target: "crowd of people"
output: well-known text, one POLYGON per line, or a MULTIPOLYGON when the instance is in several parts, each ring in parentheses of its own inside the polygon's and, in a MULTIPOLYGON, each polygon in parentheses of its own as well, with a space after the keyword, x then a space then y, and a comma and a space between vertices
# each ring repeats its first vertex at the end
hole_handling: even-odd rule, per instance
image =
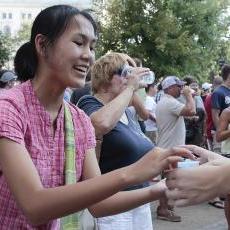
POLYGON ((223 65, 220 76, 215 76, 211 83, 205 82, 201 85, 192 75, 179 78, 175 76, 167 76, 146 86, 141 80, 144 76, 150 73, 150 69, 142 66, 141 60, 122 53, 110 52, 95 60, 95 47, 98 37, 97 24, 89 13, 67 5, 57 5, 42 10, 33 23, 30 40, 19 48, 14 59, 14 72, 3 69, 0 73, 0 213, 1 229, 66 229, 73 223, 73 229, 82 229, 80 211, 87 208, 95 219, 95 224, 99 230, 115 229, 126 230, 153 230, 150 202, 160 200, 156 212, 159 219, 175 222, 181 221, 181 217, 175 213, 174 207, 191 205, 207 201, 215 207, 224 208, 222 198, 225 198, 225 213, 230 228, 230 183, 226 183, 230 174, 230 73, 230 65, 223 65), (186 158, 193 160, 199 158, 200 166, 188 169, 177 169, 176 164, 186 158), (127 66, 133 67, 131 71, 124 71, 127 66))

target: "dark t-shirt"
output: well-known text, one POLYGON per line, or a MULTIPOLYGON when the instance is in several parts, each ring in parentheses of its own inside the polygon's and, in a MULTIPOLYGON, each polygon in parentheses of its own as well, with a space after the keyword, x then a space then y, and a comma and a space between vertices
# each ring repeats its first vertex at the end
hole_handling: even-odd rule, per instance
POLYGON ((230 89, 225 86, 221 85, 223 86, 218 87, 213 93, 211 97, 212 104, 212 108, 220 110, 220 114, 226 108, 230 106, 230 89))
POLYGON ((91 93, 91 82, 87 82, 83 88, 78 88, 73 91, 70 101, 74 104, 77 105, 78 102, 81 97, 85 95, 90 95, 91 93))
MULTIPOLYGON (((108 133, 103 136, 103 139, 99 164, 102 174, 109 172, 116 169, 130 165, 138 160, 150 150, 154 147, 153 143, 148 139, 133 120, 129 110, 127 108, 126 113, 129 123, 127 125, 119 121, 113 129, 108 133)), ((100 109, 104 105, 95 98, 96 97, 91 96, 83 96, 78 103, 79 108, 83 110, 90 116, 94 112, 100 109)), ((145 183, 144 184, 133 186, 129 188, 129 190, 139 188, 145 187, 149 184, 145 183)))

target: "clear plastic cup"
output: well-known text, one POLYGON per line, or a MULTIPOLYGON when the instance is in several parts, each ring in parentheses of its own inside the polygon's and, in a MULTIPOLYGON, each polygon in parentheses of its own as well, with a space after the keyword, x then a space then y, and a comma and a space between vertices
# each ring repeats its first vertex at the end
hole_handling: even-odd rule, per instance
MULTIPOLYGON (((149 73, 143 76, 142 77, 140 81, 141 84, 152 84, 155 80, 155 75, 153 71, 149 71, 149 73)), ((129 74, 130 74, 132 70, 135 67, 132 67, 128 65, 124 65, 121 75, 125 77, 129 74)))
POLYGON ((140 81, 141 84, 152 84, 155 80, 155 76, 154 72, 150 71, 149 74, 144 75, 140 81))
POLYGON ((199 161, 192 160, 188 159, 183 160, 185 161, 179 162, 178 163, 177 168, 189 168, 198 167, 199 165, 199 161))

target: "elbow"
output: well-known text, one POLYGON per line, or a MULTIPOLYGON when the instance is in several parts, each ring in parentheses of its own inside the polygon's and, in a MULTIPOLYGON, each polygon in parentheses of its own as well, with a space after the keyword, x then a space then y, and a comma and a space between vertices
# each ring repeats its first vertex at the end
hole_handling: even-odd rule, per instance
POLYGON ((44 212, 37 210, 39 209, 34 206, 36 205, 28 205, 30 204, 27 205, 21 209, 23 209, 23 212, 27 219, 31 224, 31 225, 36 226, 38 226, 47 222, 49 220, 43 217, 45 216, 41 214, 44 212))
POLYGON ((97 122, 93 123, 94 129, 95 127, 96 135, 104 135, 111 131, 113 128, 114 127, 110 124, 106 122, 100 121, 102 122, 97 122))
POLYGON ((145 121, 146 120, 150 118, 150 114, 148 113, 144 113, 140 115, 139 115, 141 119, 145 121))
POLYGON ((39 226, 39 225, 47 223, 50 219, 52 219, 51 217, 46 210, 48 208, 46 208, 47 206, 43 204, 39 198, 41 196, 35 195, 28 196, 27 197, 24 201, 19 203, 20 208, 21 206, 22 211, 26 217, 29 222, 34 226, 39 226))
POLYGON ((142 111, 138 113, 139 117, 143 120, 148 120, 149 119, 151 115, 149 111, 145 109, 143 110, 142 111))

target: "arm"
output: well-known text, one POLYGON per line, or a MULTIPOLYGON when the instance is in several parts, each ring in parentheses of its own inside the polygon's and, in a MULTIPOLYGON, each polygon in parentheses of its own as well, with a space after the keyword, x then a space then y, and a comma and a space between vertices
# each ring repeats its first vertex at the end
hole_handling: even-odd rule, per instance
POLYGON ((29 219, 31 223, 36 225, 47 222, 49 220, 57 218, 80 210, 90 205, 106 198, 126 187, 130 182, 126 176, 126 169, 117 170, 103 176, 75 184, 51 188, 44 188, 41 182, 36 169, 25 147, 7 139, 0 139, 0 160, 1 168, 9 186, 10 190, 27 218, 29 219))
MULTIPOLYGON (((112 100, 107 103, 102 107, 98 110, 90 115, 91 120, 94 127, 95 128, 96 136, 102 136, 107 133, 112 129, 113 129, 116 124, 119 120, 127 107, 130 103, 131 99, 133 98, 133 94, 139 87, 139 81, 140 77, 144 75, 146 73, 146 69, 144 68, 135 68, 129 75, 127 79, 127 87, 116 97, 112 100)), ((140 106, 139 103, 137 107, 140 106)))
MULTIPOLYGON (((47 222, 49 220, 53 219, 76 212, 89 206, 105 199, 130 185, 137 184, 147 180, 160 173, 160 171, 171 163, 174 163, 182 158, 171 155, 189 155, 189 151, 181 148, 164 151, 156 149, 150 152, 133 165, 113 171, 109 173, 99 176, 99 170, 98 165, 94 166, 95 169, 84 172, 84 177, 85 179, 91 175, 95 170, 96 174, 96 177, 79 183, 52 188, 44 188, 40 180, 38 173, 25 147, 10 140, 5 138, 0 138, 0 160, 1 168, 11 191, 18 204, 28 219, 35 225, 47 222)), ((96 162, 96 157, 93 150, 89 150, 94 156, 94 162, 96 162)))
MULTIPOLYGON (((139 189, 131 191, 127 191, 119 192, 112 196, 90 207, 89 210, 94 217, 100 217, 108 215, 112 215, 132 209, 144 204, 150 202, 154 200, 158 200, 163 195, 166 188, 165 184, 160 183, 153 186, 147 188, 139 189)), ((95 160, 94 154, 90 153, 86 155, 83 173, 85 179, 91 178, 100 175, 100 173, 95 160)))
POLYGON ((190 90, 189 87, 185 87, 183 90, 183 93, 186 99, 186 103, 181 112, 180 111, 180 116, 194 116, 196 113, 195 103, 190 90))
POLYGON ((220 113, 222 106, 222 101, 225 99, 221 96, 223 95, 217 90, 216 90, 212 93, 211 98, 211 105, 212 109, 211 111, 212 115, 212 119, 214 124, 215 129, 217 130, 219 125, 219 119, 220 113))
POLYGON ((220 117, 219 122, 218 131, 217 129, 216 138, 218 142, 220 142, 227 139, 228 138, 230 138, 230 129, 228 129, 228 127, 230 123, 230 110, 228 110, 227 109, 223 111, 220 117))
POLYGON ((139 189, 131 191, 126 191, 120 192, 105 200, 97 204, 90 207, 89 209, 92 214, 96 217, 101 217, 111 215, 113 215, 133 209, 146 203, 153 202, 151 201, 159 200, 163 195, 164 197, 165 193, 166 187, 164 183, 160 182, 158 183, 153 186, 141 189, 139 189), (162 185, 157 185, 160 184, 162 185))
POLYGON ((141 119, 146 120, 150 118, 150 113, 145 107, 138 95, 135 92, 132 99, 132 104, 135 108, 136 111, 140 118, 143 118, 141 119))
POLYGON ((211 113, 212 111, 212 117, 215 128, 218 129, 219 122, 219 118, 220 110, 219 109, 215 109, 213 107, 211 113))
POLYGON ((91 121, 95 129, 96 135, 97 136, 102 136, 107 133, 112 129, 113 129, 116 124, 119 120, 127 107, 133 95, 134 89, 136 88, 127 86, 127 88, 121 92, 118 96, 95 112, 94 112, 90 115, 91 121))

